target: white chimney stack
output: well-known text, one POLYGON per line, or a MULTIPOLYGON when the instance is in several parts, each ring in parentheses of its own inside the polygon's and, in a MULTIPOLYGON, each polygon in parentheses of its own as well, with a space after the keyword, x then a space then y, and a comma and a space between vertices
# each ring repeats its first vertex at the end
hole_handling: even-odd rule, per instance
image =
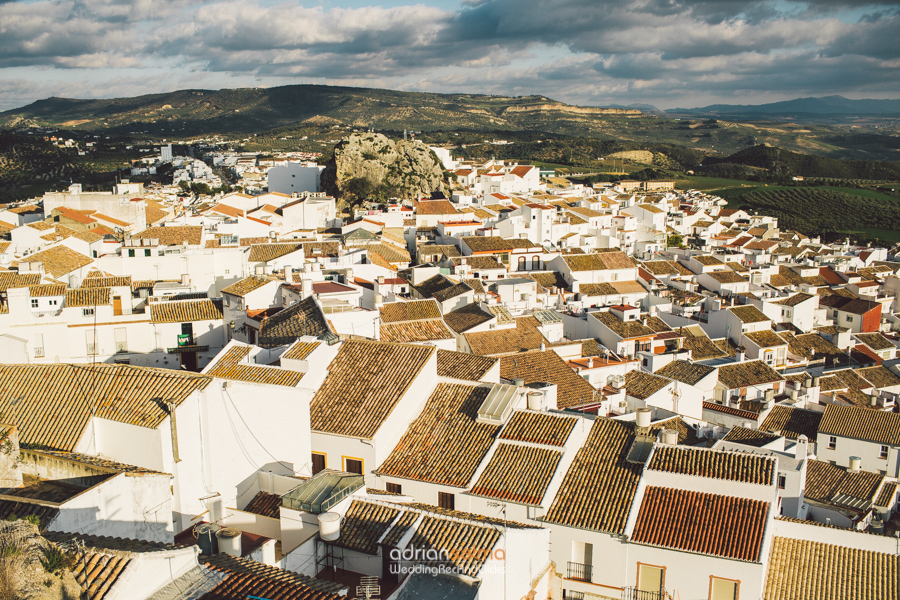
POLYGON ((860 471, 861 465, 861 457, 851 456, 849 459, 849 472, 855 473, 860 471))

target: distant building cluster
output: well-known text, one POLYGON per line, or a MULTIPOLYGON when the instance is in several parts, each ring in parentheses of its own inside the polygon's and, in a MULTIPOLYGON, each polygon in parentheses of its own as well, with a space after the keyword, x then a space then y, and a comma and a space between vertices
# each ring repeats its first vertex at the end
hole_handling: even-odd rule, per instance
POLYGON ((160 159, 176 167, 174 187, 122 182, 111 192, 88 192, 80 186, 0 210, 0 414, 0 435, 16 452, 0 457, 5 479, 0 516, 38 521, 45 537, 85 565, 77 580, 91 598, 491 598, 754 599, 897 598, 900 455, 899 263, 894 249, 827 242, 780 228, 777 218, 729 208, 722 198, 656 181, 584 186, 525 165, 493 160, 471 165, 435 149, 453 180, 449 193, 366 204, 345 215, 320 188, 311 155, 265 159, 221 151, 205 163, 163 149, 160 159), (176 182, 216 181, 210 167, 230 169, 245 191, 187 198, 176 182))

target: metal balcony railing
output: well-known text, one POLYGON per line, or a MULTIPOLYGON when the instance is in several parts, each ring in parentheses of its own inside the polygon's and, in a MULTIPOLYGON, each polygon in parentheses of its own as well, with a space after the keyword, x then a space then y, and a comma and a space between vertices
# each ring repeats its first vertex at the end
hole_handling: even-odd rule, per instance
POLYGON ((635 587, 624 587, 622 595, 622 600, 665 600, 669 597, 665 590, 661 588, 659 591, 652 591, 640 590, 635 587))
POLYGON ((580 564, 582 563, 567 562, 567 576, 569 579, 587 582, 592 582, 592 565, 580 564))

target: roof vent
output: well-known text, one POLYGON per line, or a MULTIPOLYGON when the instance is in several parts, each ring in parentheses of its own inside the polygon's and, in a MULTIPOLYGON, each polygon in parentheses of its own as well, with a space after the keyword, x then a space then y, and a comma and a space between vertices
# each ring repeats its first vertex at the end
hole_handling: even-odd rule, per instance
POLYGON ((861 465, 861 457, 851 456, 849 459, 849 471, 855 473, 860 471, 861 465))

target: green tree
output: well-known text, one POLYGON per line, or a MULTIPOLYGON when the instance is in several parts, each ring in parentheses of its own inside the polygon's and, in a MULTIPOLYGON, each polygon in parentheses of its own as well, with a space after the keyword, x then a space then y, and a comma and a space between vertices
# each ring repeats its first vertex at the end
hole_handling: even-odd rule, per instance
POLYGON ((667 239, 667 247, 683 247, 684 243, 684 240, 682 236, 678 234, 670 234, 667 239))

